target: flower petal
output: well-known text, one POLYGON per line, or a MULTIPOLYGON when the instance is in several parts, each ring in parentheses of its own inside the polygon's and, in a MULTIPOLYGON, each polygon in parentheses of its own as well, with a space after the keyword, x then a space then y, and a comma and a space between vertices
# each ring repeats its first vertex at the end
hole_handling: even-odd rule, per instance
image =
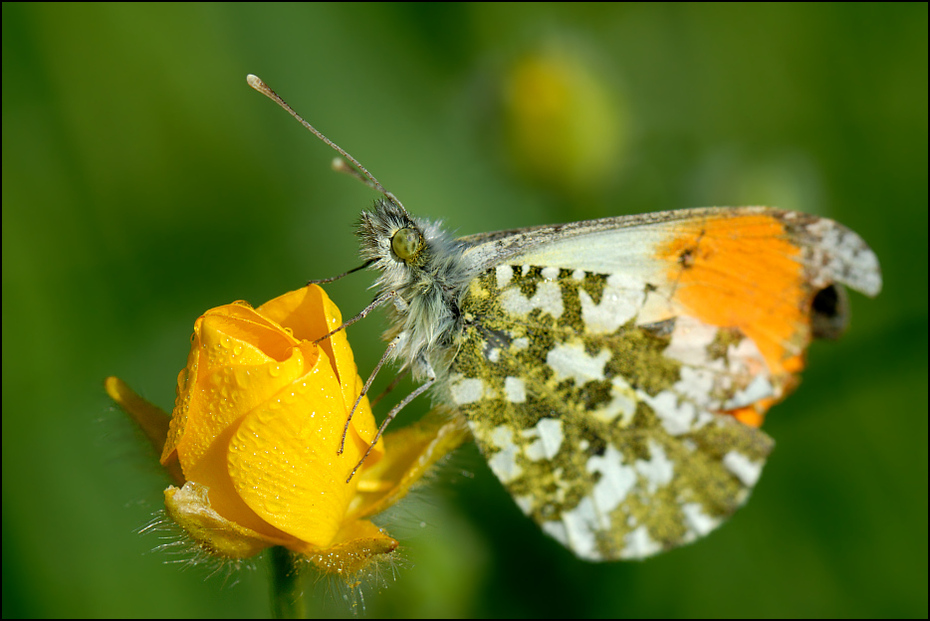
MULTIPOLYGON (((212 443, 227 429, 243 416, 270 399, 281 390, 302 377, 308 368, 316 364, 320 349, 311 346, 305 356, 291 356, 281 361, 267 358, 262 364, 218 367, 208 373, 202 374, 189 399, 190 409, 197 412, 197 416, 188 419, 183 436, 177 446, 181 463, 188 480, 194 480, 188 471, 196 468, 212 443)), ((205 337, 215 336, 206 331, 205 337)))
POLYGON ((405 496, 413 485, 419 482, 423 476, 433 465, 472 437, 461 417, 454 416, 447 408, 440 407, 432 410, 420 420, 400 430, 386 434, 384 438, 385 454, 381 461, 362 472, 357 491, 349 510, 349 516, 359 518, 369 516, 383 511, 405 496))
MULTIPOLYGON (((290 292, 263 304, 256 310, 292 331, 297 339, 314 341, 321 338, 342 324, 341 313, 322 288, 316 285, 309 285, 305 288, 290 292)), ((351 409, 361 390, 363 384, 358 376, 358 372, 344 328, 324 340, 320 341, 319 345, 334 363, 336 373, 342 383, 344 401, 347 409, 351 409), (354 377, 356 381, 345 381, 354 377)), ((373 434, 365 438, 370 442, 373 434)), ((361 403, 359 413, 363 410, 361 403)))
POLYGON ((187 365, 178 376, 178 392, 169 432, 162 456, 163 464, 176 449, 187 453, 187 462, 196 462, 206 450, 205 439, 209 439, 285 385, 293 378, 276 363, 288 360, 290 348, 299 342, 274 323, 244 304, 229 304, 208 311, 196 321, 187 365), (191 411, 199 413, 192 421, 188 415, 191 411))
POLYGON ((306 356, 317 363, 300 380, 287 387, 245 417, 229 443, 228 466, 229 474, 237 492, 249 507, 270 524, 314 546, 323 547, 329 546, 345 520, 345 511, 357 485, 356 479, 347 484, 346 479, 369 445, 357 434, 349 434, 343 454, 337 455, 347 414, 338 380, 326 354, 310 342, 305 342, 293 350, 295 358, 306 356))

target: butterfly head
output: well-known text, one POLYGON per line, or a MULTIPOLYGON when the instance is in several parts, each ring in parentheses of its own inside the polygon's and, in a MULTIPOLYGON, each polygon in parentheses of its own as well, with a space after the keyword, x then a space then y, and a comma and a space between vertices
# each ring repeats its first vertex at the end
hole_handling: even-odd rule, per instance
POLYGON ((389 268, 392 263, 406 265, 416 261, 423 253, 424 239, 419 227, 407 213, 386 200, 378 200, 371 211, 366 211, 361 214, 357 233, 360 240, 362 258, 366 260, 374 260, 377 268, 383 270, 389 268))
POLYGON ((373 262, 372 266, 384 274, 382 282, 396 288, 407 280, 402 274, 416 275, 432 271, 437 259, 447 254, 453 243, 437 223, 410 216, 404 209, 382 198, 376 202, 372 210, 362 212, 357 232, 361 247, 360 254, 364 260, 373 262))
POLYGON ((433 374, 419 371, 415 361, 429 358, 434 369, 439 372, 445 365, 439 351, 448 345, 453 337, 452 331, 458 317, 457 303, 468 282, 468 275, 462 266, 460 245, 443 231, 439 223, 413 217, 393 201, 382 199, 376 202, 371 210, 362 213, 358 228, 362 258, 380 273, 376 286, 383 296, 390 296, 394 303, 388 305, 394 327, 386 335, 389 340, 401 333, 406 333, 406 339, 396 350, 396 357, 414 366, 414 376, 433 374))

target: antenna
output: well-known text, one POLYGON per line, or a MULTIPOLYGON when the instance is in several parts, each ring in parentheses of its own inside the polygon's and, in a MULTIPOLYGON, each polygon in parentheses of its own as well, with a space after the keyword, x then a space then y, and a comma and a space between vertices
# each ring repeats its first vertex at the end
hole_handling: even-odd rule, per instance
POLYGON ((248 84, 255 90, 263 94, 276 103, 286 111, 307 129, 323 142, 332 148, 355 167, 358 171, 349 171, 341 170, 334 162, 334 168, 342 172, 348 172, 370 187, 383 195, 406 214, 406 210, 400 201, 391 192, 387 191, 375 177, 350 154, 329 139, 305 120, 257 76, 250 74, 246 76, 248 84))

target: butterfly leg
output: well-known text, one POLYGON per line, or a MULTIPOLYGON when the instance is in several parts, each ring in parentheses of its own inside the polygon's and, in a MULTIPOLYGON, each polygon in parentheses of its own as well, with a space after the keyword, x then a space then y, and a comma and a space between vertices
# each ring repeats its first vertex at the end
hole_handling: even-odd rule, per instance
POLYGON ((371 408, 375 408, 380 401, 394 390, 401 381, 410 373, 410 367, 404 367, 398 374, 380 394, 370 401, 371 408))
POLYGON ((343 453, 350 422, 361 400, 368 392, 372 383, 391 353, 397 346, 403 335, 398 335, 389 343, 375 368, 368 378, 354 404, 349 414, 345 424, 339 449, 337 450, 337 454, 343 453))
POLYGON ((312 279, 307 282, 308 285, 313 284, 319 285, 334 282, 348 275, 366 268, 372 265, 375 260, 371 259, 362 264, 343 273, 335 276, 322 279, 312 279))
POLYGON ((364 309, 356 315, 343 323, 339 326, 325 335, 314 341, 314 344, 318 344, 340 331, 345 329, 351 325, 367 316, 370 312, 390 299, 396 296, 395 292, 391 292, 380 294, 364 309))
POLYGON ((436 375, 431 366, 427 361, 421 360, 427 375, 426 381, 409 394, 389 412, 380 426, 375 437, 374 437, 365 453, 347 478, 346 483, 350 482, 355 473, 361 466, 383 434, 387 426, 406 405, 433 385, 436 381, 436 375))

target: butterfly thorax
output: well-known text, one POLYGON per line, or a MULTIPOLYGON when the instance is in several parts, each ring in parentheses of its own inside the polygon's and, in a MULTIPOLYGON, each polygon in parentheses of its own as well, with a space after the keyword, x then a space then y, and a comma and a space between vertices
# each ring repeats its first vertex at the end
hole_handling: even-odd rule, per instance
POLYGON ((371 211, 362 213, 357 233, 361 244, 360 256, 381 273, 374 286, 391 299, 388 310, 391 327, 384 336, 389 340, 402 336, 392 354, 393 358, 412 368, 414 378, 423 379, 431 366, 436 374, 442 375, 448 366, 449 350, 459 327, 458 303, 467 285, 468 278, 461 266, 462 245, 449 237, 438 223, 412 217, 401 208, 386 200, 378 200, 371 211))

